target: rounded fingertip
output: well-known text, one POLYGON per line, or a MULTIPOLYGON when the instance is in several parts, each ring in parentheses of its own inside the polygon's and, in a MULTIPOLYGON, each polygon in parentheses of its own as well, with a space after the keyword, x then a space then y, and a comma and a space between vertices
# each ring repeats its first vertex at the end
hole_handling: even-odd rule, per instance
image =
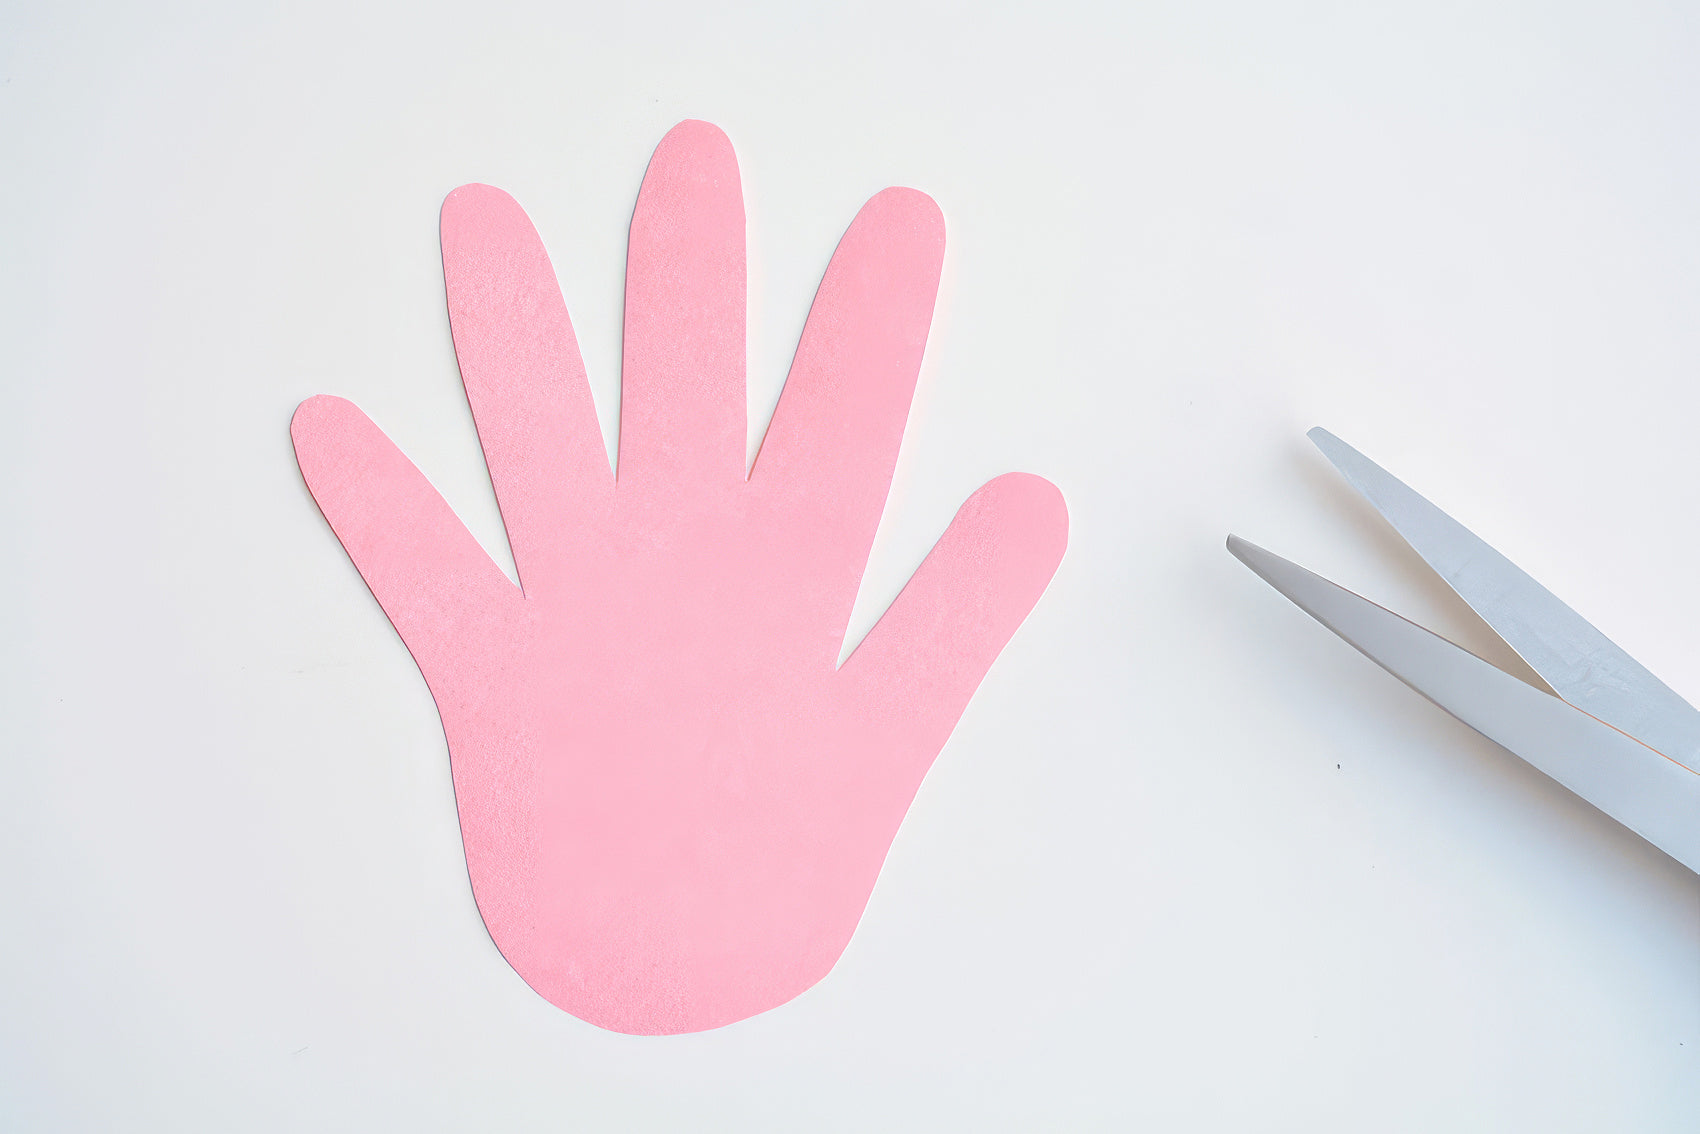
POLYGON ((321 394, 309 398, 300 403, 291 418, 290 430, 292 439, 298 447, 305 439, 321 433, 326 426, 350 413, 360 414, 359 409, 346 399, 332 395, 321 394))
POLYGON ((1066 535, 1068 520, 1066 500, 1062 492, 1054 483, 1039 475, 1018 471, 1003 474, 986 483, 977 493, 996 494, 1000 507, 1040 518, 1060 526, 1066 535))
POLYGON ((445 197, 442 209, 443 214, 458 213, 471 209, 495 207, 517 207, 517 202, 505 191, 497 187, 482 183, 467 183, 454 189, 445 197))
POLYGON ((724 213, 722 220, 736 226, 742 242, 743 206, 739 167, 730 139, 714 124, 697 120, 686 120, 673 127, 655 148, 640 188, 638 211, 644 214, 646 203, 652 213, 658 209, 665 214, 682 207, 688 215, 697 216, 703 212, 724 213))
POLYGON ((945 223, 942 209, 930 195, 918 189, 902 186, 892 186, 880 191, 872 197, 864 207, 906 217, 916 226, 934 229, 942 238, 945 223))
POLYGON ((459 244, 468 241, 482 248, 506 232, 515 238, 529 240, 534 232, 529 218, 517 201, 504 190, 482 183, 470 183, 456 188, 445 197, 440 213, 440 233, 445 253, 450 253, 459 244))
POLYGON ((853 226, 874 225, 885 231, 902 232, 918 244, 930 247, 941 256, 945 239, 945 221, 942 211, 934 199, 922 191, 906 187, 890 187, 874 195, 860 210, 853 226))
POLYGON ((995 494, 998 509, 1013 529, 1021 532, 1034 547, 1050 551, 1059 560, 1067 544, 1069 529, 1069 517, 1065 497, 1057 486, 1041 476, 1023 472, 1011 472, 995 478, 982 487, 980 493, 995 494))
POLYGON ((733 158, 733 149, 730 139, 718 126, 703 120, 687 119, 680 122, 670 129, 656 148, 655 158, 681 156, 687 153, 704 157, 719 155, 728 158, 733 158))
MULTIPOLYGON (((687 281, 693 276, 675 261, 679 255, 735 263, 742 271, 745 219, 739 166, 728 137, 708 122, 688 120, 675 126, 658 144, 645 172, 633 218, 628 264, 659 256, 666 268, 656 279, 687 281)), ((633 297, 628 275, 628 302, 633 297)))
POLYGON ((318 395, 302 402, 293 414, 290 428, 292 443, 303 472, 311 480, 315 472, 322 472, 327 462, 334 463, 336 454, 357 451, 379 430, 352 401, 332 395, 318 395))
POLYGON ((997 574, 1017 584, 1013 592, 1034 598, 1045 589, 1059 565, 1067 546, 1069 527, 1067 507, 1061 491, 1048 480, 1032 474, 1018 472, 1005 474, 986 483, 965 502, 952 528, 960 531, 970 555, 998 563, 997 574))

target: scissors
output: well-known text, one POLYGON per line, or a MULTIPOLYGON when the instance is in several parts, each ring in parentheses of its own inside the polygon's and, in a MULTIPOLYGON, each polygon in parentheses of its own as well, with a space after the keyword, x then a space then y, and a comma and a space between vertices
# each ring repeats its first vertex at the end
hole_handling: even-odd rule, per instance
POLYGON ((1689 868, 1700 874, 1700 712, 1518 567, 1416 492, 1327 431, 1317 427, 1307 435, 1347 480, 1424 560, 1551 688, 1543 691, 1399 615, 1232 534, 1227 549, 1250 569, 1323 625, 1437 706, 1533 766, 1689 868))

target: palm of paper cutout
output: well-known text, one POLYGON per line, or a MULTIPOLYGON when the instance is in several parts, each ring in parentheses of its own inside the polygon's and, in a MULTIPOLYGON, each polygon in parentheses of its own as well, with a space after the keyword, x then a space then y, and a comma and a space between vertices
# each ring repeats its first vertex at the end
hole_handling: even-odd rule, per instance
POLYGON ((972 496, 899 597, 841 669, 836 658, 887 491, 926 337, 943 254, 943 221, 931 200, 915 190, 887 189, 864 207, 834 253, 754 471, 744 477, 744 216, 736 162, 725 136, 707 123, 683 122, 659 145, 644 181, 630 231, 618 486, 610 473, 575 341, 550 263, 525 213, 500 190, 468 185, 448 197, 441 216, 445 275, 455 348, 523 588, 511 585, 413 465, 352 403, 324 396, 302 403, 291 426, 299 463, 313 495, 420 666, 443 717, 473 894, 494 941, 521 976, 549 1001, 597 1026, 643 1035, 709 1029, 784 1003, 826 975, 849 940, 911 798, 988 667, 1047 585, 1066 544, 1066 508, 1050 483, 1018 473, 995 479, 972 496))

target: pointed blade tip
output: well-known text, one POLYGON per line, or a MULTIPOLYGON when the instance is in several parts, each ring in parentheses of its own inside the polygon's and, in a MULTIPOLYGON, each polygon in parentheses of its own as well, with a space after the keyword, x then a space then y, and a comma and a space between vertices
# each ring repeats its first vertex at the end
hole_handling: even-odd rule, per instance
POLYGON ((1227 544, 1228 551, 1245 566, 1255 574, 1278 590, 1287 593, 1275 580, 1270 573, 1271 566, 1278 566, 1287 562, 1267 550, 1236 535, 1230 534, 1227 544))
POLYGON ((1325 428, 1318 426, 1307 431, 1306 437, 1333 463, 1339 466, 1340 454, 1344 453, 1361 458, 1361 454, 1325 428))

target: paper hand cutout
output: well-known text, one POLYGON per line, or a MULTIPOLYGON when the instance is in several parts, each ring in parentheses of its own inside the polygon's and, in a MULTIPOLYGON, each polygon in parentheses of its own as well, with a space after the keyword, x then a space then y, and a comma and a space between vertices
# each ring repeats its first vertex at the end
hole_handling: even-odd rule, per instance
POLYGON ((1036 476, 1006 474, 975 492, 894 603, 841 669, 836 661, 892 473, 929 325, 943 256, 943 218, 924 193, 890 188, 864 206, 832 256, 754 470, 745 478, 745 226, 738 170, 728 139, 708 123, 683 122, 661 142, 645 176, 630 230, 618 478, 611 475, 569 318, 546 252, 524 212, 501 190, 473 184, 450 193, 441 213, 444 268, 454 346, 521 582, 515 588, 411 462, 349 401, 320 396, 301 404, 291 426, 298 462, 313 496, 419 665, 442 715, 473 894, 493 940, 520 975, 550 1002, 602 1028, 650 1035, 714 1028, 783 1003, 825 976, 849 941, 907 806, 987 669, 1048 584, 1066 545, 1067 514, 1058 490, 1036 476))

